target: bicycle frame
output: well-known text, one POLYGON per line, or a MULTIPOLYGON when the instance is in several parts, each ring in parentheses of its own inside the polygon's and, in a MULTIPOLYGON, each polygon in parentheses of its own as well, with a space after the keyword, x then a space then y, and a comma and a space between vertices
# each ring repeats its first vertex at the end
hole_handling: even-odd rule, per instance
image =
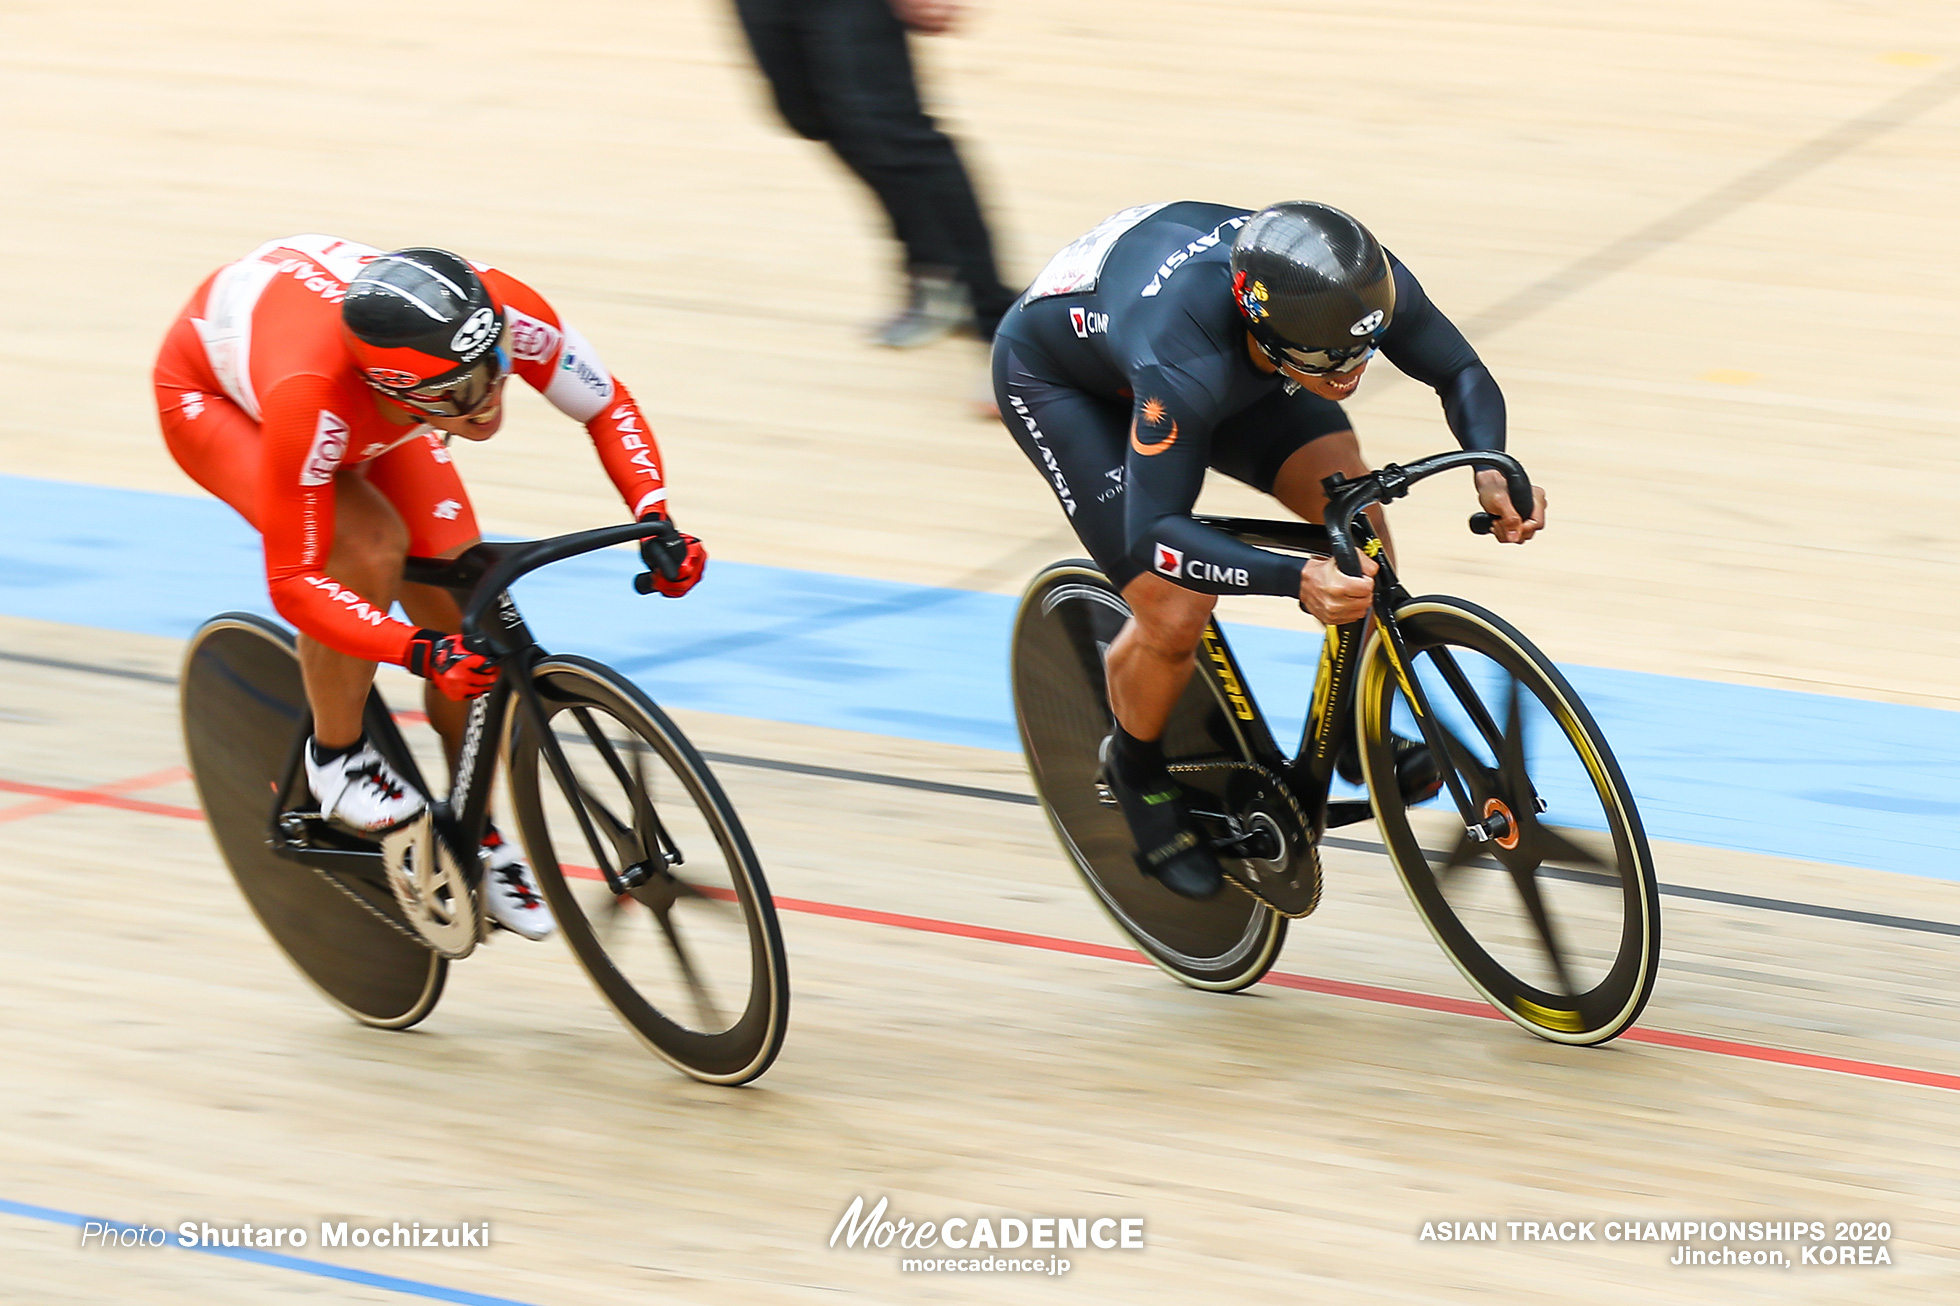
MULTIPOLYGON (((1518 461, 1495 451, 1453 451, 1401 466, 1393 463, 1352 481, 1337 472, 1323 483, 1328 496, 1325 524, 1202 516, 1197 520, 1256 546, 1332 557, 1348 575, 1362 575, 1361 555, 1372 557, 1377 567, 1370 617, 1327 629, 1300 745, 1290 758, 1280 751, 1215 621, 1207 625, 1201 640, 1200 667, 1249 756, 1280 775, 1308 815, 1316 841, 1326 829, 1369 819, 1371 808, 1367 801, 1329 802, 1336 760, 1353 735, 1354 675, 1369 620, 1374 621, 1404 693, 1468 831, 1481 841, 1507 833, 1500 816, 1487 819, 1473 811, 1419 681, 1408 673, 1411 655, 1393 613, 1409 598, 1364 510, 1405 496, 1416 482, 1466 465, 1502 471, 1514 506, 1527 517, 1532 508, 1531 484, 1518 461)), ((1494 747, 1501 734, 1446 653, 1438 664, 1459 698, 1477 706, 1470 710, 1475 726, 1494 747)))
MULTIPOLYGON (((425 798, 436 831, 460 866, 472 867, 487 825, 496 754, 514 697, 536 726, 551 770, 567 794, 578 790, 549 722, 530 672, 547 654, 530 633, 507 589, 522 575, 567 558, 671 530, 659 521, 610 527, 537 541, 477 544, 453 560, 408 558, 404 571, 406 581, 447 589, 463 601, 462 636, 467 649, 494 658, 503 670, 492 689, 472 702, 449 793, 439 797, 425 779, 389 713, 371 696, 364 711, 364 725, 377 750, 425 798)), ((371 842, 335 829, 306 809, 302 751, 312 733, 311 713, 302 715, 270 816, 269 842, 276 853, 319 869, 345 872, 379 868, 383 855, 371 842)), ((607 884, 617 895, 639 886, 629 867, 617 872, 601 858, 607 884)), ((590 815, 580 807, 577 813, 591 839, 590 815)))

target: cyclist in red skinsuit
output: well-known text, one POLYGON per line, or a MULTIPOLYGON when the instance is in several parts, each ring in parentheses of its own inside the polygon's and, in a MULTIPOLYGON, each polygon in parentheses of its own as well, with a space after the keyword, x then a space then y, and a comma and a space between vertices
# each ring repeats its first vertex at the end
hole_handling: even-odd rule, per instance
MULTIPOLYGON (((153 375, 166 445, 188 475, 241 513, 264 537, 268 585, 275 608, 300 631, 300 658, 316 726, 307 771, 325 815, 368 834, 393 828, 420 814, 421 800, 364 741, 359 720, 375 662, 394 662, 430 679, 428 713, 455 756, 469 699, 494 684, 495 668, 459 646, 456 602, 445 592, 401 582, 405 556, 454 557, 479 539, 478 526, 448 449, 448 436, 487 440, 502 426, 502 384, 513 372, 587 429, 608 473, 635 517, 665 516, 667 494, 655 440, 633 398, 543 297, 509 274, 434 250, 383 251, 327 236, 307 235, 269 242, 205 280, 168 333, 153 375), (407 344, 386 333, 397 329, 422 334, 407 344), (410 622, 389 615, 398 599, 410 622)), ((492 834, 489 905, 499 921, 533 938, 550 932, 550 917, 515 850, 492 834)), ((698 580, 707 557, 698 540, 681 535, 676 543, 644 545, 662 593, 678 597, 698 580)))

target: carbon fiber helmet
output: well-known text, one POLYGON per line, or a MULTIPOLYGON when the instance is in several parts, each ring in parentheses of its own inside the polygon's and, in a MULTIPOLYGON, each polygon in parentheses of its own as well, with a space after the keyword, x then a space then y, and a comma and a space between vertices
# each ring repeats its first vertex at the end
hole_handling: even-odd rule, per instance
POLYGON ((373 259, 349 283, 341 311, 345 336, 365 382, 389 397, 431 415, 453 416, 471 413, 481 406, 510 366, 502 343, 505 325, 501 309, 476 271, 454 253, 430 248, 406 248, 373 259))
POLYGON ((1276 366, 1283 364, 1303 372, 1319 374, 1349 372, 1371 357, 1391 322, 1395 304, 1394 281, 1385 251, 1375 237, 1353 217, 1328 205, 1300 200, 1274 204, 1253 215, 1237 233, 1230 260, 1235 297, 1256 344, 1276 366))

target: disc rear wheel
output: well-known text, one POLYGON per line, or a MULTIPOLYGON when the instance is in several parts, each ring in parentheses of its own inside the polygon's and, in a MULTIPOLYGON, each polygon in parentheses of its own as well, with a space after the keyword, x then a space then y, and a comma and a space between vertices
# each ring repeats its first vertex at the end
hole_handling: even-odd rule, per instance
MULTIPOLYGON (((1090 891, 1120 929, 1157 965, 1191 987, 1232 992, 1253 984, 1270 968, 1285 937, 1286 919, 1232 886, 1201 902, 1177 896, 1137 869, 1135 841, 1121 813, 1098 794, 1099 747, 1112 728, 1104 672, 1106 652, 1130 613, 1103 573, 1088 561, 1055 563, 1037 576, 1023 598, 1012 642, 1012 671, 1017 719, 1033 782, 1060 841, 1090 891)), ((1202 677, 1193 677, 1164 734, 1166 756, 1173 759, 1220 755, 1218 740, 1230 737, 1202 677)), ((1179 775, 1200 789, 1205 777, 1179 775)))
POLYGON ((394 1030, 414 1025, 431 1012, 442 992, 448 964, 413 936, 397 910, 376 854, 370 875, 320 870, 280 855, 270 847, 274 803, 309 711, 290 630, 254 615, 235 612, 209 620, 190 640, 179 685, 186 753, 211 830, 230 872, 257 918, 297 969, 328 999, 361 1023, 394 1030))

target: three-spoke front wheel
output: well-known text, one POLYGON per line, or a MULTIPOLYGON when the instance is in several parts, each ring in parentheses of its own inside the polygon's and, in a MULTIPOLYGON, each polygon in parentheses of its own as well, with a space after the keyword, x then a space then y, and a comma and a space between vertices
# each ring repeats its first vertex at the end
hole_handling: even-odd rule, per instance
POLYGON ((603 665, 576 657, 554 655, 535 665, 532 682, 549 721, 549 736, 542 734, 524 704, 514 704, 508 752, 514 814, 541 887, 573 952, 617 1014, 651 1049, 696 1079, 724 1085, 748 1082, 767 1070, 782 1045, 788 1014, 787 963, 775 911, 761 868, 731 805, 699 755, 678 729, 639 689, 603 665))
POLYGON ((1548 1040, 1579 1045, 1603 1043, 1630 1027, 1649 999, 1657 973, 1660 925, 1657 877, 1632 796, 1597 725, 1559 670, 1508 623, 1476 605, 1441 596, 1406 603, 1394 615, 1410 657, 1402 667, 1379 630, 1364 655, 1357 697, 1357 724, 1370 793, 1389 856, 1428 928, 1470 983, 1509 1018, 1548 1040), (1442 767, 1458 784, 1412 807, 1400 799, 1394 768, 1394 737, 1440 741, 1442 767))

